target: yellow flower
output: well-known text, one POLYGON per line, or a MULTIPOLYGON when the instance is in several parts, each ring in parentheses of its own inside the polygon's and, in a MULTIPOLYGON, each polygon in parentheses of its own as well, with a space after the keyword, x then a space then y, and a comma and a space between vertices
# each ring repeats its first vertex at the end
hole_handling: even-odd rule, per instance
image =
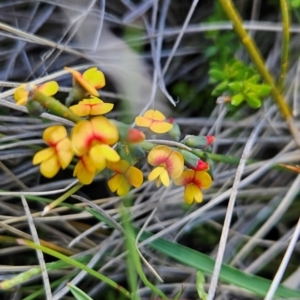
POLYGON ((83 116, 96 115, 102 115, 107 113, 113 109, 114 104, 110 103, 104 103, 101 99, 94 97, 90 98, 92 99, 84 99, 77 104, 70 107, 70 110, 76 114, 77 115, 83 117, 83 116))
POLYGON ((14 94, 14 98, 17 103, 17 105, 26 105, 26 104, 30 97, 30 91, 34 89, 38 89, 39 91, 47 96, 51 96, 57 93, 59 87, 56 81, 50 81, 50 82, 46 82, 46 83, 39 86, 37 86, 30 84, 23 84, 19 86, 16 90, 14 94))
POLYGON ((88 185, 86 184, 88 184, 92 183, 97 171, 95 166, 94 165, 92 160, 86 155, 85 155, 81 157, 78 163, 76 165, 73 174, 73 176, 76 176, 80 183, 88 185))
POLYGON ((120 160, 120 157, 116 151, 109 146, 114 144, 118 141, 119 135, 116 126, 106 118, 102 116, 98 116, 91 119, 78 122, 73 129, 71 138, 72 142, 72 146, 74 151, 77 156, 81 157, 87 155, 91 160, 95 167, 98 171, 102 171, 106 166, 107 161, 116 162, 120 160))
POLYGON ((73 85, 77 83, 80 86, 89 94, 95 96, 99 96, 97 89, 99 89, 105 86, 105 79, 104 74, 95 67, 87 70, 82 74, 79 72, 73 69, 67 67, 63 68, 73 75, 73 85))
POLYGON ((50 147, 42 150, 36 153, 33 158, 33 165, 40 164, 40 171, 42 175, 48 178, 54 177, 58 172, 60 168, 65 169, 70 163, 73 157, 73 153, 70 140, 67 136, 67 132, 64 126, 52 126, 46 129, 43 134, 43 139, 50 147))
POLYGON ((170 148, 166 146, 155 146, 149 153, 148 156, 148 163, 155 167, 150 173, 148 177, 148 181, 156 180, 156 184, 158 188, 162 184, 168 187, 170 182, 169 176, 174 179, 179 177, 183 171, 184 167, 184 160, 182 155, 178 151, 174 151, 170 148))
POLYGON ((184 199, 187 204, 192 204, 194 200, 195 201, 200 204, 203 200, 203 196, 202 189, 206 189, 210 187, 212 183, 212 180, 209 174, 205 171, 185 170, 181 175, 181 176, 173 181, 177 185, 181 185, 185 186, 184 197, 184 199))
POLYGON ((107 167, 115 172, 115 173, 112 178, 108 181, 108 185, 110 189, 113 192, 117 192, 118 196, 123 196, 127 194, 130 190, 130 186, 138 187, 142 185, 143 181, 143 175, 141 171, 135 167, 130 165, 126 160, 120 160, 120 161, 113 163, 114 162, 109 162, 107 163, 107 167))
POLYGON ((135 118, 135 122, 138 126, 143 127, 147 127, 154 132, 160 134, 165 133, 171 130, 173 126, 171 123, 164 121, 167 119, 166 118, 160 111, 156 110, 149 110, 145 112, 143 116, 139 116, 135 118))

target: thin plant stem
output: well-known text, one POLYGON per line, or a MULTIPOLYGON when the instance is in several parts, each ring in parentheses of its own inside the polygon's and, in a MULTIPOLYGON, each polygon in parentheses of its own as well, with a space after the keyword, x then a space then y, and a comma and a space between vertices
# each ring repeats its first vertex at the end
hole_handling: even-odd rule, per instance
POLYGON ((285 80, 287 74, 289 55, 289 51, 290 31, 290 22, 289 7, 287 1, 288 0, 280 0, 280 4, 282 16, 282 40, 281 61, 281 68, 279 80, 278 85, 280 90, 282 91, 285 80))
POLYGON ((43 94, 36 88, 32 91, 34 100, 40 103, 43 107, 49 110, 53 114, 69 120, 75 122, 75 123, 81 120, 81 118, 72 112, 70 109, 54 98, 43 94))
POLYGON ((57 206, 62 202, 79 190, 83 185, 84 184, 79 183, 77 184, 54 201, 45 207, 43 211, 42 216, 46 215, 49 211, 57 206))

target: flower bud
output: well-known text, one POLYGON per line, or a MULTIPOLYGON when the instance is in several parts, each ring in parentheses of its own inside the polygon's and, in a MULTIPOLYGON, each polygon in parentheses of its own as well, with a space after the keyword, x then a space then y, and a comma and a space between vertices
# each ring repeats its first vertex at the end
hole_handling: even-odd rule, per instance
POLYGON ((204 149, 213 143, 214 139, 214 136, 197 136, 187 135, 181 142, 186 145, 193 148, 204 149))
POLYGON ((194 154, 186 150, 182 149, 181 149, 179 150, 178 150, 183 156, 185 163, 186 166, 196 171, 206 171, 210 169, 209 164, 202 160, 194 154))
POLYGON ((171 117, 169 120, 169 122, 174 125, 173 126, 172 128, 168 133, 174 140, 178 142, 180 139, 181 133, 179 125, 176 123, 174 121, 171 117))
POLYGON ((122 122, 114 120, 111 120, 116 126, 118 130, 121 141, 122 140, 128 143, 133 143, 131 144, 139 143, 145 140, 145 136, 143 132, 135 128, 133 128, 126 124, 122 122))
POLYGON ((128 131, 126 141, 133 144, 138 143, 139 143, 145 140, 145 134, 141 131, 135 128, 130 128, 128 131))

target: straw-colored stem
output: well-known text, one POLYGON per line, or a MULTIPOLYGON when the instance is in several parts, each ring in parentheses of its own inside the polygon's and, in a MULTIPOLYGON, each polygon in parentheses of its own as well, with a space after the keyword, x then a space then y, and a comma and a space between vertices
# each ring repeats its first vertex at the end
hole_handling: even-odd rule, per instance
POLYGON ((231 0, 219 0, 222 7, 228 18, 232 21, 233 27, 237 35, 247 51, 252 60, 265 82, 271 86, 271 93, 283 116, 286 120, 292 116, 291 112, 282 95, 277 87, 273 77, 267 69, 265 65, 264 61, 257 47, 252 39, 248 34, 244 28, 242 24, 242 20, 233 4, 231 0))
POLYGON ((62 195, 54 201, 45 207, 42 214, 43 216, 47 214, 49 211, 57 206, 65 200, 72 195, 77 191, 84 185, 80 183, 78 183, 69 190, 62 195))
POLYGON ((282 91, 286 76, 288 67, 289 51, 290 31, 290 22, 289 7, 287 1, 288 0, 280 0, 281 11, 282 15, 282 40, 281 61, 281 68, 279 80, 278 85, 280 90, 282 91))
POLYGON ((262 77, 265 82, 270 85, 271 89, 271 94, 281 113, 283 117, 286 121, 292 136, 293 136, 296 143, 300 148, 300 134, 295 124, 292 113, 282 94, 280 90, 276 85, 275 81, 273 77, 266 67, 264 61, 260 52, 256 45, 252 39, 248 34, 244 28, 242 24, 242 20, 233 4, 231 0, 218 0, 227 16, 231 21, 233 25, 234 30, 251 58, 258 71, 262 77))

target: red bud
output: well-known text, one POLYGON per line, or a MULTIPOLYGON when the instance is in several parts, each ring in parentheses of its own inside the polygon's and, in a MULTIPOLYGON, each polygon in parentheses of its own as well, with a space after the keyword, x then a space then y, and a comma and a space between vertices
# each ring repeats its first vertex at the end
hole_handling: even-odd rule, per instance
POLYGON ((205 162, 200 159, 199 160, 197 163, 196 167, 194 167, 192 168, 196 171, 205 171, 209 170, 209 164, 205 162))
POLYGON ((139 143, 145 140, 145 136, 143 132, 135 128, 130 128, 128 131, 127 138, 126 140, 130 143, 139 143))
POLYGON ((212 144, 214 142, 215 138, 214 136, 206 136, 207 144, 208 146, 212 144))

